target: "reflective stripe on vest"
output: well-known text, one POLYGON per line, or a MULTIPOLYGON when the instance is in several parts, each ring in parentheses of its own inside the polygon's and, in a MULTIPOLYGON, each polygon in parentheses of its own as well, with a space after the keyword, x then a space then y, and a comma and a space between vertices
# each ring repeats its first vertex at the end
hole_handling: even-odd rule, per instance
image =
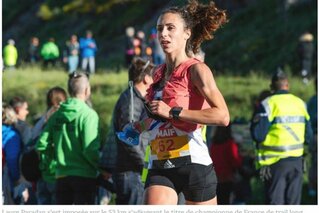
MULTIPOLYGON (((305 123, 306 120, 304 116, 276 116, 272 123, 274 124, 281 123, 305 123)), ((295 133, 289 126, 285 125, 283 125, 283 126, 296 141, 301 142, 297 135, 295 133)))
POLYGON ((274 124, 279 123, 305 123, 306 120, 304 116, 279 116, 275 117, 272 123, 274 124))
POLYGON ((304 102, 296 96, 289 94, 281 94, 270 96, 261 103, 265 109, 268 119, 271 124, 267 135, 264 141, 259 146, 257 152, 258 166, 271 165, 283 158, 292 157, 298 157, 302 156, 305 131, 305 123, 309 118, 304 102))
POLYGON ((303 149, 304 144, 302 143, 300 144, 296 144, 284 146, 266 146, 262 144, 259 147, 259 149, 272 151, 276 151, 285 152, 299 149, 303 149))
MULTIPOLYGON (((270 159, 277 158, 281 159, 282 158, 284 157, 281 155, 266 155, 268 156, 262 155, 264 156, 257 156, 257 160, 260 161, 266 161, 270 159)), ((287 156, 285 157, 289 157, 291 156, 287 156)))

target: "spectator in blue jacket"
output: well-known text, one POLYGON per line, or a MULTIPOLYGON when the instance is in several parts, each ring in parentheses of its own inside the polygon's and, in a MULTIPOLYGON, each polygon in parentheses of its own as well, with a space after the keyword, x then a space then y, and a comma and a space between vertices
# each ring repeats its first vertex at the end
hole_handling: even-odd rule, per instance
POLYGON ((3 163, 4 165, 3 170, 8 169, 8 173, 10 178, 10 184, 12 189, 14 185, 17 181, 18 181, 20 177, 19 164, 19 158, 21 151, 22 146, 22 142, 20 136, 18 132, 14 127, 14 123, 18 122, 17 121, 17 117, 12 107, 10 106, 3 106, 2 113, 2 141, 3 163))
POLYGON ((93 38, 93 34, 92 32, 88 30, 86 33, 86 38, 81 38, 80 41, 80 46, 82 62, 82 69, 83 71, 87 71, 87 67, 89 66, 89 72, 90 74, 94 74, 95 72, 95 55, 97 50, 97 46, 95 41, 93 38))
POLYGON ((19 160, 22 150, 22 141, 18 131, 14 128, 14 124, 16 123, 18 119, 16 114, 14 110, 11 106, 4 104, 2 107, 2 184, 3 204, 27 204, 29 197, 29 190, 30 184, 24 180, 24 178, 20 172, 19 160))

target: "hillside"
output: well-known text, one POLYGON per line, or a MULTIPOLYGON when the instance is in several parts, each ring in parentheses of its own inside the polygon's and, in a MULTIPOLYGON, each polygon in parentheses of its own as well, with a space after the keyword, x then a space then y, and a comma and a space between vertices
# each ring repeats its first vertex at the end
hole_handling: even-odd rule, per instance
MULTIPOLYGON (((21 59, 25 58, 29 40, 31 36, 38 36, 42 42, 51 36, 55 37, 59 46, 63 47, 65 42, 72 33, 82 36, 87 28, 94 32, 99 47, 97 67, 104 70, 117 69, 123 64, 124 41, 124 31, 127 26, 133 26, 137 29, 143 29, 147 35, 151 27, 155 25, 159 12, 173 1, 167 0, 158 1, 154 0, 110 0, 106 1, 98 0, 93 1, 87 0, 61 0, 57 1, 51 0, 40 1, 30 0, 21 1, 15 0, 3 0, 3 43, 9 38, 15 38, 21 59)), ((277 0, 269 0, 249 1, 242 1, 249 2, 245 6, 235 10, 229 15, 229 23, 222 29, 217 32, 213 41, 204 43, 203 48, 206 53, 206 62, 219 73, 246 74, 253 72, 262 72, 269 73, 279 65, 284 66, 286 70, 296 73, 298 72, 298 56, 296 50, 300 34, 306 31, 313 33, 317 44, 317 0, 299 0, 300 3, 293 5, 287 10, 282 9, 277 0)), ((228 5, 220 3, 223 1, 215 1, 223 6, 228 5)), ((174 1, 179 4, 184 0, 174 1)))
MULTIPOLYGON (((315 46, 317 46, 317 1, 313 0, 291 6, 286 12, 282 7, 279 2, 285 2, 274 0, 262 0, 244 9, 230 18, 229 23, 221 30, 216 35, 214 42, 207 46, 206 51, 211 58, 207 62, 216 69, 235 74, 242 74, 254 72, 260 72, 271 73, 280 65, 294 74, 299 73, 299 60, 297 52, 298 40, 301 34, 307 31, 311 32, 314 36, 315 40, 315 46)), ((316 67, 316 61, 313 66, 316 67)))
MULTIPOLYGON (((124 34, 126 26, 133 26, 137 29, 142 29, 145 24, 145 20, 151 20, 158 9, 165 4, 168 0, 159 1, 139 0, 130 0, 118 1, 114 0, 104 1, 90 1, 80 0, 66 1, 62 0, 56 1, 42 1, 28 0, 24 1, 12 0, 3 0, 3 43, 9 38, 15 38, 19 50, 27 50, 29 39, 33 36, 39 37, 42 43, 50 37, 55 37, 57 43, 60 48, 64 47, 65 42, 72 33, 82 37, 87 29, 94 31, 94 36, 97 41, 99 50, 98 55, 98 61, 97 65, 100 67, 114 68, 117 63, 121 63, 122 57, 122 52, 124 52, 124 34)), ((25 58, 27 53, 26 51, 20 51, 21 59, 25 58)))

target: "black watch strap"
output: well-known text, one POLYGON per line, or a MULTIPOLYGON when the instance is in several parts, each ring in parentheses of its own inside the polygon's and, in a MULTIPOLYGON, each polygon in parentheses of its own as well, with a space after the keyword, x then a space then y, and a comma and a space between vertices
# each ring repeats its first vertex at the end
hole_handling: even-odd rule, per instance
POLYGON ((177 120, 178 118, 179 120, 179 116, 183 108, 181 107, 173 107, 172 109, 171 107, 170 113, 173 119, 177 120))

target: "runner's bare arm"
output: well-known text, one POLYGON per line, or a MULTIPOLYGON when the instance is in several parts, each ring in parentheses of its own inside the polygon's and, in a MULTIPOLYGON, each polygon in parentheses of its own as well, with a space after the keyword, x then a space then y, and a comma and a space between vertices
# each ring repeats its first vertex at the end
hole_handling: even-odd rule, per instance
MULTIPOLYGON (((195 123, 213 125, 213 124, 217 125, 228 126, 230 118, 227 106, 223 97, 216 84, 212 73, 208 66, 203 63, 195 64, 191 69, 191 78, 192 82, 201 94, 206 100, 210 106, 210 108, 201 110, 193 110, 183 109, 179 115, 179 119, 185 121, 195 123)), ((166 118, 170 118, 169 113, 171 107, 166 104, 162 101, 151 101, 151 108, 154 113, 166 118)))
POLYGON ((190 122, 205 124, 215 124, 220 125, 227 126, 230 118, 228 108, 225 102, 224 98, 218 88, 214 79, 212 72, 207 65, 203 63, 199 63, 194 65, 191 70, 191 78, 192 82, 208 103, 212 107, 207 109, 201 110, 183 110, 180 115, 180 119, 190 122))

